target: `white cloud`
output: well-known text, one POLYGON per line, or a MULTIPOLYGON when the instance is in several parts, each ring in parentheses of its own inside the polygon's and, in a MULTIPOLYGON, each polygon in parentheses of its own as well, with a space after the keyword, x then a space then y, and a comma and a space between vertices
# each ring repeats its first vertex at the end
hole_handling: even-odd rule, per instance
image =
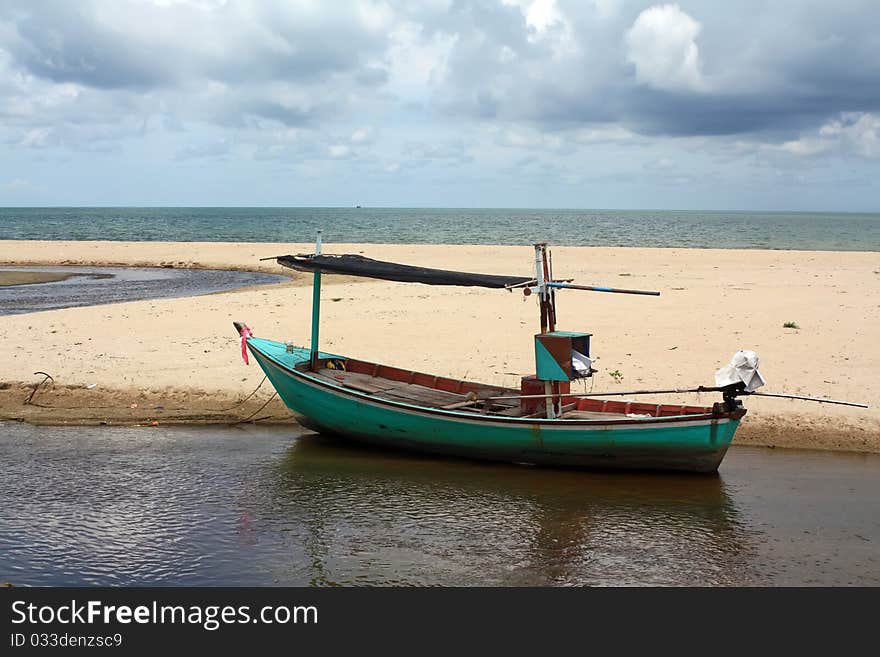
POLYGON ((823 125, 819 132, 820 138, 835 141, 842 146, 861 156, 869 158, 880 158, 880 114, 848 112, 842 114, 839 118, 823 125))
POLYGON ((619 11, 622 0, 592 0, 592 3, 596 10, 599 17, 605 19, 612 17, 619 11))
POLYGON ((470 150, 475 146, 469 139, 457 139, 449 141, 441 141, 433 140, 429 143, 423 142, 409 142, 404 145, 402 153, 407 159, 408 166, 418 166, 430 163, 444 165, 460 165, 474 161, 470 150))
POLYGON ((200 144, 188 145, 183 148, 177 153, 176 158, 180 160, 198 158, 217 158, 225 156, 229 154, 231 150, 231 145, 228 139, 222 138, 211 142, 200 144))
POLYGON ((499 131, 496 139, 496 143, 502 146, 513 148, 532 150, 560 150, 564 145, 563 139, 559 135, 546 133, 532 128, 522 127, 513 127, 499 131))
POLYGON ((546 30, 549 25, 563 20, 556 4, 556 0, 502 0, 502 4, 516 7, 522 12, 528 26, 539 32, 546 30))
POLYGON ((658 171, 667 171, 673 169, 675 166, 675 162, 670 158, 666 157, 662 157, 643 164, 643 168, 647 170, 658 171))
POLYGON ((340 144, 333 144, 328 147, 327 152, 329 156, 334 159, 341 159, 349 157, 351 154, 351 150, 348 146, 340 144))
POLYGON ((681 10, 677 3, 651 7, 641 12, 625 36, 627 48, 627 61, 634 64, 637 81, 653 88, 671 91, 703 91, 706 87, 700 69, 699 50, 695 40, 701 29, 701 24, 681 10))
POLYGON ((368 127, 366 128, 360 128, 354 131, 351 135, 350 140, 352 143, 359 144, 368 143, 371 139, 372 129, 368 127))
POLYGON ((454 35, 437 32, 429 36, 425 34, 422 25, 409 21, 402 21, 397 28, 389 34, 389 46, 387 57, 389 74, 388 87, 397 97, 427 102, 429 98, 429 86, 431 82, 445 77, 448 57, 455 40, 454 35))
POLYGON ((598 124, 590 127, 573 130, 571 134, 571 139, 581 144, 612 143, 623 143, 632 141, 636 136, 634 133, 617 124, 598 124))
POLYGON ((819 139, 812 137, 802 137, 798 139, 786 141, 778 145, 771 145, 770 149, 782 151, 797 156, 811 156, 827 152, 831 149, 832 145, 829 140, 819 139))
POLYGON ((738 144, 740 150, 757 150, 767 152, 780 152, 799 157, 810 157, 825 154, 832 154, 845 156, 854 155, 869 159, 880 158, 880 114, 865 112, 845 112, 827 122, 816 131, 803 134, 795 139, 776 144, 742 142, 738 144))
POLYGON ((33 128, 25 131, 20 140, 19 144, 25 147, 32 148, 45 148, 51 146, 58 145, 52 128, 46 127, 39 128, 33 128))

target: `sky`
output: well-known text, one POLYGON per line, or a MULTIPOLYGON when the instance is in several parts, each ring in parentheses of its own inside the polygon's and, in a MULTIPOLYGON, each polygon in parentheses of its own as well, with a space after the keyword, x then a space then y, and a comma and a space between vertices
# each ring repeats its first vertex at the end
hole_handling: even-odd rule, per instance
POLYGON ((675 3, 616 0, 0 0, 0 206, 56 205, 167 206, 352 206, 713 209, 878 212, 880 208, 880 6, 878 0, 766 1, 681 0, 675 3))

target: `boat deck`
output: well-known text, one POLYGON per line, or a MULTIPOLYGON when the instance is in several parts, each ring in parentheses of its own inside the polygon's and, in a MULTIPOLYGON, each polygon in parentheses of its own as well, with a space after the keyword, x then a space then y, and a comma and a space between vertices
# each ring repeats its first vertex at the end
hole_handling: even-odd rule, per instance
POLYGON ((518 400, 499 400, 487 401, 486 397, 499 396, 514 396, 519 394, 518 390, 490 387, 478 392, 472 390, 465 393, 459 393, 418 384, 355 372, 325 368, 321 368, 315 373, 320 377, 338 385, 365 393, 377 398, 407 403, 419 406, 446 410, 471 411, 479 413, 512 417, 522 417, 526 415, 518 400))
MULTIPOLYGON (((536 412, 535 405, 523 405, 519 399, 494 399, 498 397, 514 397, 520 394, 518 390, 424 374, 352 359, 345 359, 345 370, 321 366, 313 375, 339 386, 367 394, 373 397, 423 407, 495 416, 529 418, 544 418, 546 413, 542 408, 536 412)), ((712 408, 694 406, 650 404, 627 401, 613 401, 563 396, 562 419, 583 420, 598 419, 617 420, 712 413, 712 408)), ((326 360, 319 365, 327 365, 326 360)))

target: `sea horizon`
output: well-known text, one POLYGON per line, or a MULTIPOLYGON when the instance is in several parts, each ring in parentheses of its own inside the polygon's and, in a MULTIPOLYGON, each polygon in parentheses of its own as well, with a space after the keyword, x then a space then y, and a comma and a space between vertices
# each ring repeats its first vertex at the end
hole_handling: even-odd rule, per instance
POLYGON ((444 206, 434 205, 333 205, 329 204, 305 205, 288 205, 232 204, 220 205, 186 204, 157 205, 149 204, 109 204, 75 205, 47 204, 49 205, 0 205, 0 211, 6 210, 69 209, 81 210, 96 209, 233 209, 274 209, 297 210, 320 209, 411 210, 482 210, 515 211, 566 211, 589 212, 645 212, 779 214, 824 215, 851 215, 880 216, 880 210, 836 210, 814 209, 805 210, 760 208, 756 209, 728 208, 670 208, 648 207, 591 207, 561 206, 502 206, 480 205, 444 206))
POLYGON ((319 229, 328 243, 366 243, 522 245, 543 241, 559 246, 585 246, 847 251, 880 251, 880 213, 856 212, 708 210, 636 210, 556 208, 460 208, 225 206, 25 206, 0 208, 0 239, 66 241, 93 240, 110 241, 313 242, 319 229))

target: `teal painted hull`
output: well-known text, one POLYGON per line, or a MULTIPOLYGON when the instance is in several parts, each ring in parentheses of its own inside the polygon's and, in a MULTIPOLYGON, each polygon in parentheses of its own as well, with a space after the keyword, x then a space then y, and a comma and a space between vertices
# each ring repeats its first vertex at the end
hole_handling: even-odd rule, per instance
POLYGON ((297 348, 289 352, 284 344, 250 337, 248 346, 281 398, 303 425, 318 431, 334 434, 381 446, 469 458, 552 466, 676 470, 700 472, 716 472, 732 440, 739 423, 739 418, 699 416, 653 418, 649 421, 632 421, 505 418, 429 408, 374 398, 368 394, 334 385, 295 368, 299 364, 309 360, 309 350, 297 348))

